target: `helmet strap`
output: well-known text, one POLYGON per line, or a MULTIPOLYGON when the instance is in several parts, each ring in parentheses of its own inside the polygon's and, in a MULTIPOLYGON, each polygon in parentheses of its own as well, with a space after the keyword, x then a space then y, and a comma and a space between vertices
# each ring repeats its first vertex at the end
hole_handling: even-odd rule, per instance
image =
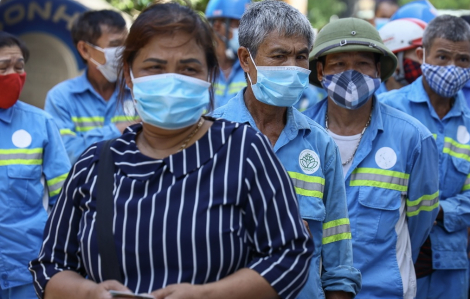
POLYGON ((405 73, 403 63, 404 56, 404 52, 402 51, 397 54, 399 71, 398 75, 395 71, 393 74, 393 78, 399 83, 404 86, 408 85, 408 83, 405 78, 405 73))

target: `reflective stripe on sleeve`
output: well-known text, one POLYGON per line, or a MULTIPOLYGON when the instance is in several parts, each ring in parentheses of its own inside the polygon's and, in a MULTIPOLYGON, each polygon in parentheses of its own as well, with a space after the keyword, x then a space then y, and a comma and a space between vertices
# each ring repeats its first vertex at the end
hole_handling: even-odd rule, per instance
POLYGON ((213 84, 213 88, 214 88, 215 95, 222 96, 224 95, 225 87, 227 86, 218 83, 214 83, 216 84, 213 84))
POLYGON ((243 88, 247 86, 247 84, 244 80, 243 82, 237 82, 229 84, 228 89, 228 94, 232 94, 237 93, 243 88))
POLYGON ((406 192, 408 187, 409 174, 393 171, 380 169, 370 168, 358 168, 353 171, 351 175, 350 186, 365 186, 376 187, 406 192))
POLYGON ((463 186, 462 191, 470 190, 470 174, 469 174, 466 179, 463 186))
POLYGON ((76 135, 72 130, 68 129, 61 129, 60 132, 61 136, 65 136, 67 135, 72 136, 76 136, 76 135))
POLYGON ((445 136, 444 140, 444 144, 443 153, 449 154, 451 156, 463 159, 467 161, 470 161, 470 147, 469 145, 465 145, 457 142, 451 138, 445 136))
POLYGON ((56 195, 59 194, 66 178, 67 178, 68 173, 66 173, 57 177, 47 181, 47 183, 49 190, 49 196, 51 197, 56 195))
POLYGON ((32 149, 0 149, 0 166, 11 165, 41 165, 43 160, 42 161, 43 149, 41 148, 34 148, 32 149))
POLYGON ((323 199, 323 195, 325 182, 324 178, 316 176, 311 176, 295 172, 287 171, 292 180, 297 194, 311 197, 315 197, 323 199))
POLYGON ((95 117, 72 117, 72 122, 73 120, 77 132, 84 132, 89 131, 93 129, 103 127, 104 123, 104 117, 97 116, 95 117))
POLYGON ((139 119, 139 116, 137 115, 135 116, 116 116, 111 119, 112 124, 113 123, 117 123, 130 122, 135 121, 139 119))
POLYGON ((406 213, 408 217, 414 216, 418 215, 421 211, 431 211, 439 207, 439 191, 438 191, 433 194, 429 195, 424 195, 417 199, 418 200, 410 201, 408 198, 406 202, 407 206, 407 211, 406 213))
POLYGON ((348 217, 324 223, 323 226, 323 234, 322 243, 323 245, 338 241, 344 240, 351 239, 350 223, 348 217))

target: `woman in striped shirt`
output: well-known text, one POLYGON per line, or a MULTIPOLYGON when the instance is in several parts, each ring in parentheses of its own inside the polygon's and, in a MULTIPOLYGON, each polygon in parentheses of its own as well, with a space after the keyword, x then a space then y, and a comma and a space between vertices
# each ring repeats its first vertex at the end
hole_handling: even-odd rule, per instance
POLYGON ((38 257, 30 266, 38 296, 49 299, 61 298, 111 298, 109 290, 149 293, 156 299, 221 298, 295 298, 305 282, 313 245, 300 218, 293 188, 290 179, 274 154, 267 139, 246 125, 201 116, 212 97, 207 80, 212 82, 218 69, 210 26, 189 8, 173 3, 160 3, 146 9, 137 19, 131 28, 122 57, 125 83, 132 91, 137 110, 144 123, 131 126, 120 138, 111 143, 110 154, 114 162, 114 218, 113 225, 114 245, 124 283, 103 279, 102 260, 98 248, 96 217, 97 191, 97 177, 103 143, 93 145, 81 155, 71 171, 45 229, 43 246, 38 257))

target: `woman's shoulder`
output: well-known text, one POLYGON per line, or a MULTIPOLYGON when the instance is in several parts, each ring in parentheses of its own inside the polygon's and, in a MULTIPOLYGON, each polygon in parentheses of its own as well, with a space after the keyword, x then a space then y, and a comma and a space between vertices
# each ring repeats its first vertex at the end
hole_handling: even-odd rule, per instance
POLYGON ((232 142, 243 142, 249 141, 250 143, 254 140, 265 139, 264 135, 260 133, 249 125, 248 123, 242 123, 231 121, 224 119, 216 119, 209 117, 207 118, 213 122, 211 130, 219 135, 223 139, 227 139, 228 135, 232 137, 232 142))

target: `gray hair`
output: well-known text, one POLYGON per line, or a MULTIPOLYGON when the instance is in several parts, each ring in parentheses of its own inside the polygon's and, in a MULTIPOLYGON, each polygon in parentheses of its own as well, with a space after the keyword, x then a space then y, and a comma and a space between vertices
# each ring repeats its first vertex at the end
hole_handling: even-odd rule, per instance
POLYGON ((430 49, 433 43, 436 38, 440 38, 448 40, 453 42, 468 41, 470 42, 470 25, 463 19, 455 16, 449 15, 440 15, 431 21, 427 26, 423 34, 423 46, 426 50, 430 49))
POLYGON ((255 57, 259 47, 267 35, 274 31, 278 32, 286 37, 297 36, 305 37, 307 41, 309 51, 312 48, 314 40, 314 31, 307 17, 299 11, 288 4, 281 1, 273 0, 264 0, 266 1, 256 2, 251 4, 243 15, 240 21, 239 32, 239 40, 240 46, 246 47, 251 53, 253 57, 255 57))

